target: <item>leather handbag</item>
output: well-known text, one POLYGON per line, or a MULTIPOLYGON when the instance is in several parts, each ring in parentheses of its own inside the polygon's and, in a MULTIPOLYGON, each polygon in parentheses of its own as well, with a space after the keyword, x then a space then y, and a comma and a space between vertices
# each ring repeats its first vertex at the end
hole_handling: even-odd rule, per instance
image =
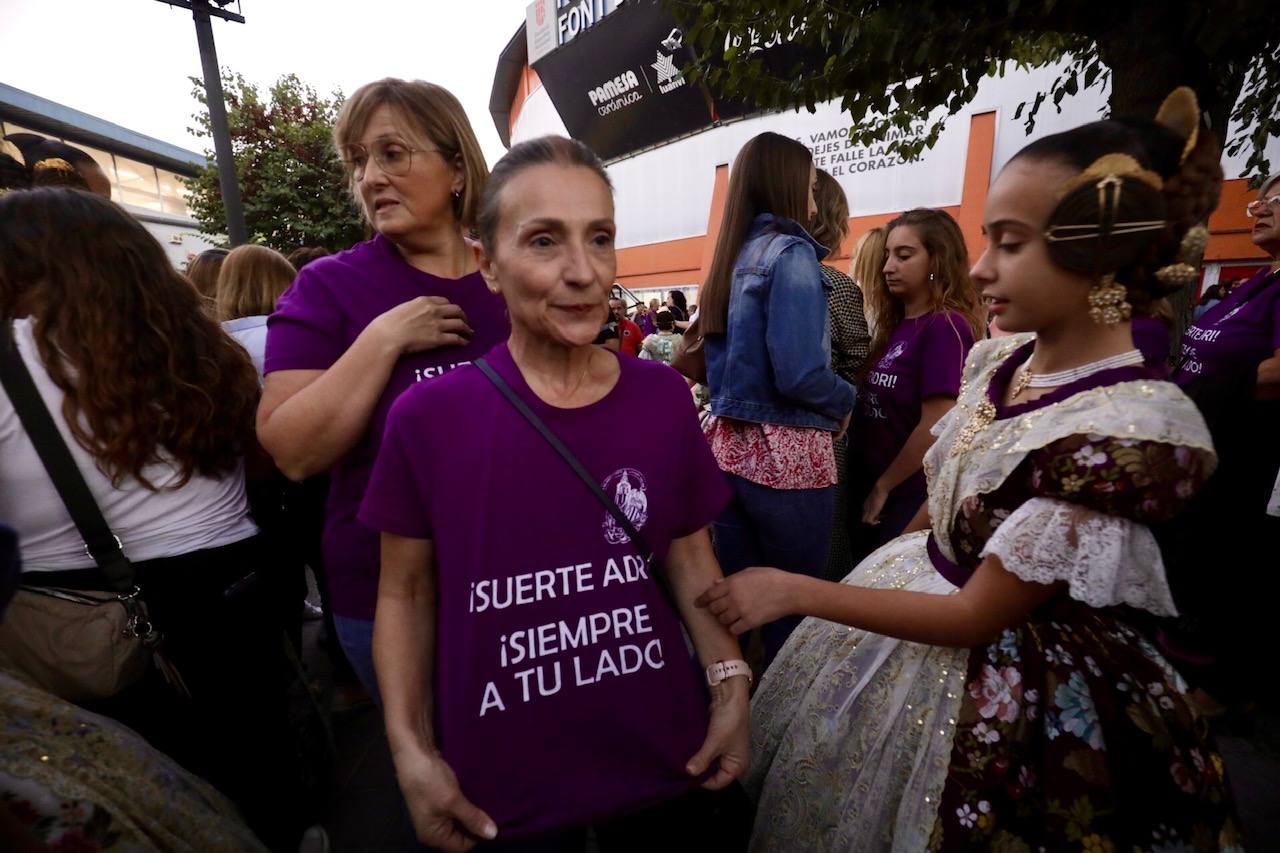
POLYGON ((695 317, 677 344, 670 365, 693 382, 705 385, 707 381, 707 372, 704 349, 704 339, 700 329, 700 317, 695 317))
POLYGON ((85 544, 85 550, 98 566, 97 590, 40 585, 41 572, 28 572, 0 624, 0 658, 40 687, 72 702, 111 697, 144 675, 161 637, 151 623, 134 578, 134 568, 124 554, 119 539, 111 532, 12 340, 9 323, 0 323, 0 381, 85 544))

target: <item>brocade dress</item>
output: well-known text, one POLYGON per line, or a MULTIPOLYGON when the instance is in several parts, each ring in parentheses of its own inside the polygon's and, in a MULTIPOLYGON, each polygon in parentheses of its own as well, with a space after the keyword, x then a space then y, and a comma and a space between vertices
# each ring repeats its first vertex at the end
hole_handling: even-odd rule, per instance
POLYGON ((752 706, 752 765, 745 783, 759 803, 751 848, 764 851, 947 850, 1211 850, 1238 847, 1239 837, 1219 755, 1184 697, 1185 683, 1135 628, 1142 611, 1160 616, 1175 613, 1157 546, 1147 524, 1173 516, 1211 472, 1216 460, 1205 424, 1189 398, 1144 367, 1119 368, 1090 376, 1029 403, 1003 407, 1003 392, 1034 346, 1025 335, 977 343, 968 359, 957 407, 934 428, 938 440, 925 458, 933 531, 904 535, 875 551, 843 580, 850 585, 952 595, 990 554, 1024 581, 1063 584, 1064 590, 986 646, 960 649, 901 641, 812 617, 802 622, 764 676, 752 706), (995 418, 985 425, 974 415, 985 400, 995 418))

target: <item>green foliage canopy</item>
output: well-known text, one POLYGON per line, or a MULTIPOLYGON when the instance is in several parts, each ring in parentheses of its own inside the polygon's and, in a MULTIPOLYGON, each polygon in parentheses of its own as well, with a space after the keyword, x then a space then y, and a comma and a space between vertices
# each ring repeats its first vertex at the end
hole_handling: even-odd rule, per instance
MULTIPOLYGON (((1051 85, 1017 112, 1031 130, 1039 109, 1086 88, 1110 84, 1109 110, 1116 115, 1152 115, 1166 94, 1180 84, 1194 88, 1209 122, 1233 154, 1249 151, 1248 171, 1256 176, 1266 175, 1265 145, 1268 138, 1280 135, 1280 36, 1274 0, 881 0, 663 0, 685 24, 698 61, 688 70, 721 96, 744 98, 761 109, 785 109, 838 99, 855 122, 850 139, 865 145, 885 139, 891 129, 905 130, 940 107, 953 116, 973 99, 983 76, 1005 73, 1006 67, 1037 68, 1066 64, 1051 85), (1246 128, 1226 138, 1229 119, 1246 128), (785 50, 760 49, 781 42, 785 50)), ((910 157, 935 143, 946 120, 933 124, 924 138, 895 139, 890 148, 910 157)))
MULTIPOLYGON (((233 151, 250 241, 287 253, 301 246, 319 246, 337 252, 364 238, 366 227, 347 190, 341 163, 332 148, 331 133, 344 97, 340 91, 325 99, 293 75, 282 76, 263 97, 256 86, 240 75, 224 71, 223 87, 233 151)), ((211 164, 187 182, 189 208, 205 234, 226 234, 226 220, 213 152, 205 150, 211 164)), ((191 132, 213 139, 208 114, 203 110, 192 116, 198 125, 191 132)), ((193 93, 202 104, 207 104, 202 80, 192 77, 193 93)))

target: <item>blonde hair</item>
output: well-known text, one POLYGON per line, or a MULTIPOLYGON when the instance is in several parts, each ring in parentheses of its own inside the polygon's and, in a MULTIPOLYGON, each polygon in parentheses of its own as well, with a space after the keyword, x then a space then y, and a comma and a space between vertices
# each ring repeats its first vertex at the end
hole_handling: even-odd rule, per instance
MULTIPOLYGON (((885 241, 896 227, 911 227, 930 258, 930 311, 956 311, 965 317, 975 341, 984 339, 986 331, 986 314, 977 290, 969 274, 970 264, 963 235, 954 219, 944 211, 918 207, 901 215, 885 225, 885 241)), ((870 348, 870 363, 874 363, 884 351, 890 338, 905 316, 904 304, 890 293, 882 269, 873 286, 865 291, 865 302, 868 319, 875 327, 870 348)))
MULTIPOLYGON (((398 115, 412 141, 437 147, 446 159, 460 158, 465 183, 454 206, 454 214, 463 228, 471 229, 475 224, 488 175, 487 164, 463 107, 454 95, 441 86, 420 80, 407 81, 395 78, 385 78, 360 87, 344 103, 334 127, 333 142, 340 155, 344 146, 358 142, 375 111, 385 104, 398 115)), ((354 174, 348 186, 356 197, 354 174)))
POLYGON ((814 195, 817 211, 812 220, 809 231, 814 240, 828 249, 832 256, 838 253, 842 242, 849 232, 849 207, 846 195, 837 180, 823 169, 815 169, 816 183, 814 195))
POLYGON ((858 239, 853 254, 850 270, 851 276, 865 294, 876 285, 877 280, 882 276, 885 259, 887 233, 883 227, 878 226, 868 230, 858 239))
POLYGON ((217 319, 221 321, 269 314, 274 310, 277 299, 291 284, 295 275, 294 268, 282 254, 268 247, 253 245, 242 245, 232 250, 227 256, 218 275, 216 293, 217 319))
POLYGON ((222 265, 228 253, 225 249, 214 248, 205 250, 190 260, 187 264, 185 274, 201 295, 207 299, 213 299, 216 292, 218 276, 222 265))

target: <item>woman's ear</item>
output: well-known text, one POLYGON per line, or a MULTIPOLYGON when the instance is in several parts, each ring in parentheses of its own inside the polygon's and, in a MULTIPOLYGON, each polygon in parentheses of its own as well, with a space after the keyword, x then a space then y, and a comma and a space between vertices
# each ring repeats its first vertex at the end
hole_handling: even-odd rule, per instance
POLYGON ((477 262, 478 270, 484 279, 489 290, 495 294, 501 294, 495 267, 494 260, 486 250, 480 240, 469 236, 466 240, 472 250, 477 262))
POLYGON ((465 163, 461 155, 455 155, 453 163, 454 169, 454 177, 451 186, 451 191, 460 194, 465 192, 466 186, 466 170, 465 163))

